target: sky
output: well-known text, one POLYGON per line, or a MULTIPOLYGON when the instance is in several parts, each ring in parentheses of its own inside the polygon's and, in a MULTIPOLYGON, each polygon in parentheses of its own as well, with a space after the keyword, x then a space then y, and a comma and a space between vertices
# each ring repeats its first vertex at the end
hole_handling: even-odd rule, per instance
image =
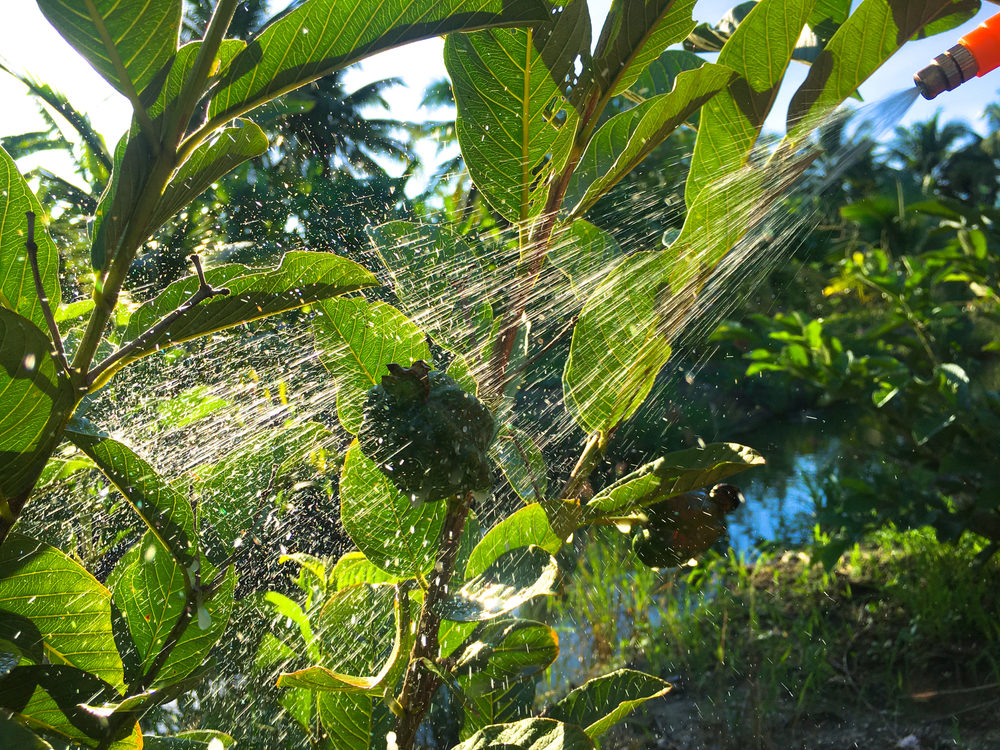
MULTIPOLYGON (((5 23, 0 24, 0 61, 47 83, 66 94, 75 106, 88 114, 111 148, 128 125, 131 111, 126 100, 114 90, 55 32, 38 10, 35 0, 5 0, 5 23)), ((407 85, 388 92, 392 115, 400 119, 419 120, 442 118, 447 113, 420 111, 418 104, 426 85, 445 76, 441 39, 433 39, 376 55, 344 74, 348 91, 376 79, 401 76, 407 85)), ((912 85, 912 74, 978 24, 1000 9, 987 2, 977 16, 959 28, 928 39, 909 43, 859 89, 865 101, 874 102, 912 85)), ((946 92, 931 103, 919 98, 903 122, 926 119, 940 109, 943 120, 962 119, 975 126, 985 105, 1000 98, 1000 70, 994 75, 968 82, 954 92, 946 92)), ((0 137, 45 128, 34 101, 20 83, 0 71, 0 137)), ((786 77, 786 83, 766 127, 774 131, 781 131, 790 95, 806 75, 807 66, 793 62, 786 77)), ((697 20, 717 21, 737 0, 699 0, 693 13, 697 20)), ((69 160, 50 153, 23 160, 18 165, 24 172, 40 164, 69 177, 69 160)), ((596 37, 609 0, 590 0, 596 37)), ((433 157, 433 149, 428 146, 423 156, 433 157)))

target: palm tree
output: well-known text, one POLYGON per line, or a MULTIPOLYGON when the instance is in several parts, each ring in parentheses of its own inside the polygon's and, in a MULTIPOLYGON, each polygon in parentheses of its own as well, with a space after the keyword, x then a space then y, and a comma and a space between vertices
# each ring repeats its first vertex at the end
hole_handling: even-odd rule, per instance
POLYGON ((940 169, 951 154, 961 142, 975 135, 971 129, 963 123, 951 122, 941 125, 939 121, 939 113, 935 113, 929 120, 912 124, 910 127, 896 127, 896 135, 889 150, 889 155, 901 163, 902 167, 918 178, 925 193, 930 193, 938 180, 940 169))

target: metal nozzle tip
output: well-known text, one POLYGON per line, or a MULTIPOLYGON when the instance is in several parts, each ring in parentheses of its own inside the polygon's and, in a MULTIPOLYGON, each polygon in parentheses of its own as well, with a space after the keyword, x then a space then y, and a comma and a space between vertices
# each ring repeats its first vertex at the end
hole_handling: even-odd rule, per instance
POLYGON ((976 75, 978 68, 978 64, 970 52, 963 45, 956 45, 945 53, 939 55, 928 65, 914 75, 914 82, 921 95, 928 100, 933 99, 944 91, 952 91, 962 83, 976 75))

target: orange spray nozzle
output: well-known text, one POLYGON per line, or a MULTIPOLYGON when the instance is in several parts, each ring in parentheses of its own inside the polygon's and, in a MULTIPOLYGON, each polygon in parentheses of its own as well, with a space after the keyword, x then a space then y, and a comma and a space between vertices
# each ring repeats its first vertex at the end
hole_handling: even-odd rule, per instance
POLYGON ((927 66, 914 75, 914 81, 922 96, 930 101, 942 92, 952 90, 973 77, 980 77, 1000 66, 1000 13, 984 22, 970 33, 960 39, 958 43, 946 52, 938 56, 927 66))

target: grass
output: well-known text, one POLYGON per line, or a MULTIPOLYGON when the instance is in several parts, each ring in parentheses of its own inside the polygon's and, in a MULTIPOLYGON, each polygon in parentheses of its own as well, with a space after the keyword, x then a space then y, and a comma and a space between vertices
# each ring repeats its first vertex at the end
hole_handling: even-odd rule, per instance
POLYGON ((902 531, 890 528, 877 533, 845 554, 830 572, 813 563, 805 551, 764 554, 752 564, 736 554, 710 556, 695 567, 655 573, 635 566, 625 536, 601 540, 601 544, 581 543, 576 570, 564 597, 553 605, 569 636, 563 647, 571 650, 550 687, 554 692, 614 667, 632 665, 670 679, 700 717, 699 728, 717 747, 781 747, 775 733, 805 732, 819 720, 858 721, 860 716, 897 727, 913 720, 937 719, 955 737, 967 733, 978 709, 994 710, 1000 699, 1000 561, 977 558, 985 545, 968 535, 957 544, 940 544, 929 529, 902 531), (588 675, 574 669, 575 652, 591 668, 588 675))

